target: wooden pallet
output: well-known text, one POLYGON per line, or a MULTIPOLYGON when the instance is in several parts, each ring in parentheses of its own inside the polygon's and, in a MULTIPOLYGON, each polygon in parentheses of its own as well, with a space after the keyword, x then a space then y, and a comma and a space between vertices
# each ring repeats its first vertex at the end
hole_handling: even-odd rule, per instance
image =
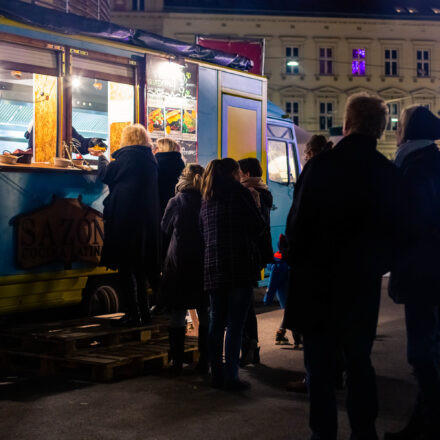
MULTIPOLYGON (((32 326, 26 326, 0 331, 0 337, 9 341, 0 348, 0 366, 11 370, 18 369, 37 372, 43 375, 50 375, 66 371, 78 375, 85 375, 93 380, 108 381, 117 378, 132 377, 152 368, 162 368, 169 363, 169 348, 168 335, 165 328, 168 323, 165 317, 155 318, 152 325, 137 328, 115 327, 112 323, 122 315, 120 314, 32 326)), ((185 344, 186 362, 198 361, 197 338, 187 336, 185 344)))
POLYGON ((0 337, 3 346, 9 348, 18 346, 25 350, 30 349, 34 351, 38 349, 45 352, 62 354, 67 356, 84 349, 92 347, 111 346, 119 345, 125 342, 136 341, 144 343, 159 333, 164 326, 163 320, 157 320, 151 325, 139 327, 116 327, 114 323, 124 315, 122 314, 115 314, 53 323, 49 323, 36 326, 28 325, 7 329, 0 330, 0 337))

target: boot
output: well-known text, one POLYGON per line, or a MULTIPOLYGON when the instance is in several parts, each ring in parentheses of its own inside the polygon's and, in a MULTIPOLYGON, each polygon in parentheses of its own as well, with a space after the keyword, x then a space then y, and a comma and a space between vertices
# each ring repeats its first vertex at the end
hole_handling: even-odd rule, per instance
POLYGON ((208 326, 199 326, 199 333, 198 340, 199 360, 195 368, 197 372, 203 375, 209 372, 208 343, 208 326))
POLYGON ((140 310, 142 322, 143 325, 150 325, 152 322, 152 318, 150 312, 148 294, 146 288, 146 286, 142 286, 142 287, 138 289, 138 301, 140 306, 140 310))
POLYGON ((423 412, 420 408, 416 408, 413 413, 410 420, 406 426, 401 431, 394 433, 385 433, 384 438, 386 440, 427 440, 430 438, 425 435, 426 425, 426 421, 423 412))
POLYGON ((115 326, 128 326, 137 327, 142 326, 142 318, 139 305, 138 297, 138 293, 137 289, 135 285, 126 286, 126 296, 128 308, 128 312, 126 312, 125 316, 117 321, 115 321, 115 326))
POLYGON ((186 327, 169 327, 169 333, 170 353, 172 362, 171 371, 173 374, 177 376, 181 374, 183 366, 184 352, 184 347, 186 327))
MULTIPOLYGON (((259 349, 258 344, 258 342, 254 339, 250 339, 244 338, 242 344, 242 355, 240 361, 240 367, 244 367, 249 364, 254 363, 255 357, 255 352, 259 349)), ((257 358, 259 361, 259 355, 258 353, 257 358)))

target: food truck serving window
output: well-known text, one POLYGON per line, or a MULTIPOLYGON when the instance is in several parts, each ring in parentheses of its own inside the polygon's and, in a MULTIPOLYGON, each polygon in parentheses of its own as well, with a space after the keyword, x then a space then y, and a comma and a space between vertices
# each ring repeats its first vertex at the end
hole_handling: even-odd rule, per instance
POLYGON ((49 162, 56 155, 57 141, 57 106, 58 102, 57 61, 57 55, 55 51, 6 42, 0 42, 0 154, 7 153, 14 153, 20 157, 19 162, 29 163, 33 160, 37 162, 49 162))
POLYGON ((72 73, 71 79, 72 91, 72 137, 75 147, 74 154, 82 154, 84 158, 91 159, 87 152, 88 147, 94 146, 96 140, 100 140, 110 147, 107 151, 108 156, 120 146, 120 139, 123 128, 134 121, 135 106, 134 87, 135 72, 133 66, 128 64, 119 64, 90 59, 86 56, 72 56, 72 73))

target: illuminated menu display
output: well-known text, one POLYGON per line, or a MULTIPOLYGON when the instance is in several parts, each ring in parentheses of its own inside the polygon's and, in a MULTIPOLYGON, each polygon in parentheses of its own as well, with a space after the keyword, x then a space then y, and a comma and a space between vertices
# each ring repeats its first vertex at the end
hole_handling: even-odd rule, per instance
POLYGON ((197 162, 197 92, 198 66, 190 63, 179 64, 159 57, 149 56, 147 60, 147 128, 153 139, 165 136, 171 137, 180 143, 182 148, 182 153, 188 162, 197 162))

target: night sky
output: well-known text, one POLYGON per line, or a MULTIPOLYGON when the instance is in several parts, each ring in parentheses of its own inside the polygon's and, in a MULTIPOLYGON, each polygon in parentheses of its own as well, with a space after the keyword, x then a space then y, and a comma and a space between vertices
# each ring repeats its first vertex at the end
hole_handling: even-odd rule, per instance
POLYGON ((440 8, 440 0, 357 0, 353 1, 323 0, 246 0, 224 0, 220 1, 216 0, 166 0, 165 4, 167 10, 179 9, 183 9, 187 10, 191 8, 223 12, 262 13, 270 11, 279 13, 317 15, 321 14, 330 15, 334 14, 341 15, 345 14, 350 15, 361 15, 390 16, 403 18, 438 17, 440 20, 440 14, 436 15, 431 8, 440 8), (415 8, 417 12, 410 13, 406 8, 415 8), (399 13, 396 11, 396 7, 402 8, 403 12, 399 13))

